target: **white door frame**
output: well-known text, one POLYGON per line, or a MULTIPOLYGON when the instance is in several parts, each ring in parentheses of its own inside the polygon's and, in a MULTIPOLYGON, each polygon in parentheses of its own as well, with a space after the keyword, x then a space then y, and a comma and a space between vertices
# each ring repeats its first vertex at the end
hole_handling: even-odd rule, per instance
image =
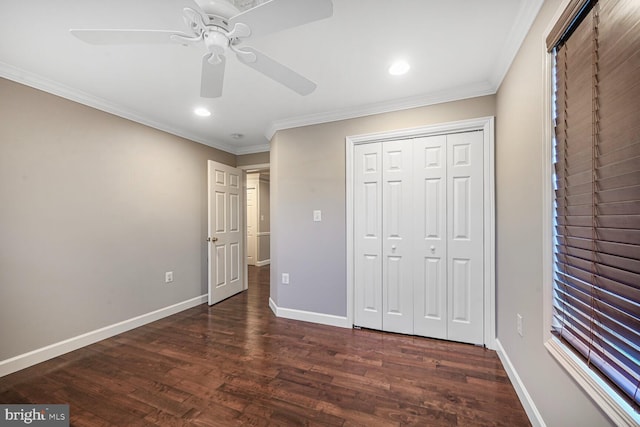
POLYGON ((483 153, 484 181, 484 278, 485 287, 484 292, 484 345, 491 349, 496 349, 496 326, 495 317, 496 303, 495 280, 495 184, 494 147, 495 143, 494 126, 494 116, 473 119, 376 133, 350 136, 346 137, 346 197, 347 245, 347 324, 353 325, 354 315, 354 253, 353 188, 354 182, 353 169, 354 145, 400 139, 405 139, 436 135, 478 130, 482 130, 484 139, 483 153))
MULTIPOLYGON (((243 207, 245 210, 245 216, 246 218, 246 201, 247 181, 246 177, 247 173, 255 172, 261 170, 271 170, 271 163, 262 163, 260 164, 254 164, 237 166, 237 168, 244 171, 244 178, 243 183, 244 187, 245 206, 243 207)), ((262 262, 258 262, 256 257, 256 267, 270 265, 271 263, 270 259, 264 260, 262 262)), ((247 222, 245 217, 245 226, 244 232, 245 238, 245 248, 249 247, 248 246, 247 239, 247 222)), ((245 277, 248 277, 248 265, 245 253, 245 277)), ((259 240, 256 236, 256 245, 259 245, 259 240)), ((271 216, 271 210, 270 208, 270 218, 271 216)), ((270 232, 264 234, 270 234, 270 232)))

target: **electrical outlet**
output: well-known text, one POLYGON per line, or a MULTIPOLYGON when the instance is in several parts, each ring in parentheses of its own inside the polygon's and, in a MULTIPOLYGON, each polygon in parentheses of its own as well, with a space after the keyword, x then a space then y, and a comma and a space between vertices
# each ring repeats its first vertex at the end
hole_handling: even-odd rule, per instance
POLYGON ((314 222, 318 222, 322 221, 322 214, 321 210, 314 210, 313 213, 313 220, 314 222))
POLYGON ((289 284, 289 273, 282 273, 282 284, 289 284))
POLYGON ((517 331, 518 333, 522 338, 523 334, 523 319, 522 315, 518 313, 517 316, 517 331))
POLYGON ((171 271, 165 273, 165 283, 169 283, 173 282, 173 272, 171 271))

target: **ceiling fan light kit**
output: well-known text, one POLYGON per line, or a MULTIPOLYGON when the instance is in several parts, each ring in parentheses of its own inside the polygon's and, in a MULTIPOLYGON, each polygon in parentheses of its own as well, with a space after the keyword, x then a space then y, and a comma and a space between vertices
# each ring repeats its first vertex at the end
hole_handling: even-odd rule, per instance
POLYGON ((222 95, 226 57, 233 52, 240 63, 244 64, 301 95, 308 95, 316 89, 315 83, 266 55, 244 44, 253 37, 280 31, 332 16, 333 5, 331 0, 270 0, 242 12, 227 0, 196 0, 192 6, 183 8, 183 18, 190 33, 162 30, 92 29, 71 29, 70 33, 84 42, 99 45, 166 43, 179 43, 185 45, 205 45, 207 52, 203 55, 201 77, 201 96, 205 98, 216 98, 222 95))

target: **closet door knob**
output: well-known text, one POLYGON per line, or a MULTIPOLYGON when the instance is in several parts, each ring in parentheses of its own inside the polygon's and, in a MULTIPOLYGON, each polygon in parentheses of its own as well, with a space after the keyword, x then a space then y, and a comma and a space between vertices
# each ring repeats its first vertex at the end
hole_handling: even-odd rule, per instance
POLYGON ((434 253, 435 253, 435 249, 436 249, 434 245, 431 245, 430 248, 431 252, 434 253))

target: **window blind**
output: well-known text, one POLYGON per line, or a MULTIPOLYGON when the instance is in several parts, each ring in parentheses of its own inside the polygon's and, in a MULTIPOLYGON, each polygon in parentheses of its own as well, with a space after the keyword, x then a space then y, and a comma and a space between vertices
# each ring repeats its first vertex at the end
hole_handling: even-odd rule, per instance
POLYGON ((576 350, 585 360, 589 367, 597 370, 616 386, 636 409, 640 409, 640 56, 640 2, 632 0, 576 1, 572 2, 547 41, 555 60, 555 165, 555 224, 553 320, 553 332, 576 350))

